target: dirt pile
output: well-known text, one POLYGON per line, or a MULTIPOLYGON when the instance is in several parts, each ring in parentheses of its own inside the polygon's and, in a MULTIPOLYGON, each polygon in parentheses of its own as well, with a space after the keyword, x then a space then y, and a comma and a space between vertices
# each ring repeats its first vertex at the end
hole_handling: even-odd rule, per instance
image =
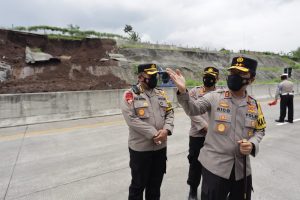
POLYGON ((129 85, 123 80, 109 72, 99 75, 92 74, 89 70, 90 66, 97 66, 98 68, 111 66, 118 67, 118 62, 113 60, 99 61, 103 58, 107 58, 107 53, 114 53, 116 50, 116 44, 114 40, 106 39, 86 39, 81 41, 61 40, 49 39, 42 35, 23 33, 5 30, 0 30, 0 61, 10 65, 12 69, 8 80, 4 82, 0 83, 0 93, 15 93, 65 91, 87 90, 108 89, 124 88, 129 85), (26 46, 39 51, 48 53, 56 57, 60 57, 62 62, 47 62, 32 64, 26 64, 25 59, 25 50, 26 46))

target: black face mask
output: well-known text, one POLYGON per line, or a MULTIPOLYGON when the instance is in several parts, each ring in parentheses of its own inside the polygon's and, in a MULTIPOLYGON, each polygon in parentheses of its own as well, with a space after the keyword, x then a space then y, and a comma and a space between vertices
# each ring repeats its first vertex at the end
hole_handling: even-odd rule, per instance
POLYGON ((210 87, 214 86, 216 82, 216 78, 212 76, 204 76, 203 79, 203 83, 205 87, 210 87))
POLYGON ((149 78, 145 78, 145 81, 144 81, 149 88, 152 89, 156 87, 157 86, 158 78, 157 80, 157 75, 155 75, 157 74, 153 75, 149 78))
POLYGON ((232 75, 228 75, 227 80, 227 85, 229 89, 233 91, 237 91, 241 89, 243 86, 248 84, 249 83, 249 79, 243 78, 240 76, 236 74, 232 75))

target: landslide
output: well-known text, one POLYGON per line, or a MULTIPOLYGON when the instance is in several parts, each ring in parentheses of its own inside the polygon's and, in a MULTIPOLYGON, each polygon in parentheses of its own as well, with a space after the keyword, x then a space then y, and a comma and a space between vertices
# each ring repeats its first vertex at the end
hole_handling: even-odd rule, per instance
POLYGON ((0 93, 23 93, 42 92, 65 91, 111 89, 115 89, 127 87, 128 83, 124 80, 116 76, 112 73, 111 69, 118 68, 118 61, 110 60, 101 61, 101 58, 106 58, 108 53, 112 53, 116 51, 116 44, 115 40, 105 39, 63 40, 49 39, 45 36, 41 35, 4 30, 0 30, 0 64, 10 66, 10 70, 7 71, 7 80, 0 83, 0 93), (55 57, 60 58, 61 62, 44 62, 32 64, 25 63, 25 50, 26 46, 39 51, 48 53, 55 57), (96 68, 98 73, 94 72, 96 68))
MULTIPOLYGON (((136 81, 135 73, 137 69, 137 65, 141 63, 156 63, 163 67, 179 68, 183 73, 187 79, 197 80, 200 81, 203 68, 210 66, 215 66, 221 70, 221 80, 225 81, 226 69, 230 64, 231 59, 236 56, 245 55, 258 60, 257 81, 265 81, 278 79, 284 68, 290 67, 290 63, 283 60, 280 56, 266 55, 250 52, 244 54, 228 53, 187 49, 169 48, 170 46, 149 45, 145 44, 136 47, 131 47, 118 40, 106 39, 89 38, 82 40, 50 39, 43 35, 6 30, 0 29, 0 93, 24 93, 45 92, 66 91, 89 90, 102 90, 127 88, 136 81), (34 64, 29 64, 25 62, 25 48, 28 47, 34 50, 50 54, 54 57, 60 59, 60 62, 38 62, 34 64)), ((293 79, 300 79, 300 70, 293 70, 293 79)))

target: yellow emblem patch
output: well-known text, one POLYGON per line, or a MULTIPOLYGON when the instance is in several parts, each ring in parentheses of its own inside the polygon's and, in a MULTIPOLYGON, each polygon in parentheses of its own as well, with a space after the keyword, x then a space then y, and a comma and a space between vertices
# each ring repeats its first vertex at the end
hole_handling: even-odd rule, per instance
POLYGON ((218 124, 217 126, 217 130, 220 132, 224 132, 226 128, 227 127, 223 124, 218 124))
POLYGON ((150 68, 151 69, 156 69, 156 65, 154 64, 152 64, 150 68))
POLYGON ((243 57, 238 57, 237 60, 237 62, 243 62, 244 61, 243 57))
POLYGON ((211 73, 212 71, 213 73, 213 68, 208 68, 208 70, 207 71, 211 73))
POLYGON ((140 116, 144 116, 145 112, 145 110, 143 109, 139 109, 138 112, 139 117, 140 116))
POLYGON ((148 106, 148 103, 146 102, 145 101, 143 105, 146 107, 148 106))
POLYGON ((261 108, 260 104, 258 104, 258 116, 256 126, 255 124, 255 129, 261 130, 259 129, 265 129, 266 127, 266 122, 263 114, 261 108))

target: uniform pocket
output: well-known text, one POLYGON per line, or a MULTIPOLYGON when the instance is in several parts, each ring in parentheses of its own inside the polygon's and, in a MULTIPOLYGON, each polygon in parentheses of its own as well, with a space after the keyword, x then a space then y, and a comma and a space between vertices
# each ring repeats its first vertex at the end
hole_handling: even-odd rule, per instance
POLYGON ((134 104, 134 108, 137 116, 142 119, 145 118, 149 118, 149 108, 148 108, 149 106, 147 102, 148 101, 135 101, 134 104))
POLYGON ((245 128, 243 132, 243 137, 247 139, 248 139, 253 136, 256 125, 256 120, 246 118, 245 121, 245 128))
POLYGON ((167 100, 159 100, 158 103, 159 101, 160 108, 160 112, 162 117, 165 117, 166 113, 166 112, 168 105, 166 101, 167 100))
POLYGON ((215 115, 214 130, 215 132, 223 135, 227 135, 229 133, 231 125, 231 115, 226 114, 222 113, 216 113, 215 115))

